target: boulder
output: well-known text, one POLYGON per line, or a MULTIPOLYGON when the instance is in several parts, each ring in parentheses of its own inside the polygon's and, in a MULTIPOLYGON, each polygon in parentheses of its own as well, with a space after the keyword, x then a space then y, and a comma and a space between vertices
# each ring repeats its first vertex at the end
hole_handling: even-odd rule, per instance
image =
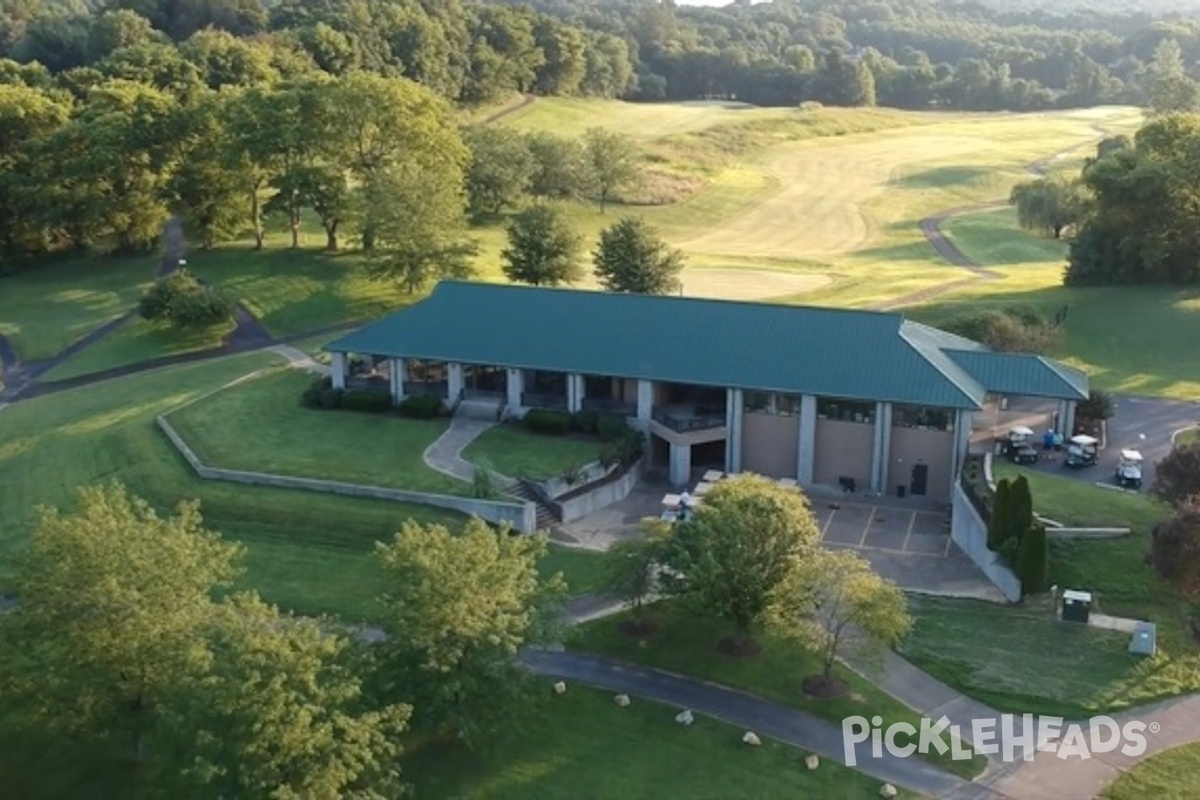
POLYGON ((815 770, 819 767, 820 761, 818 754, 811 754, 806 757, 805 762, 806 767, 810 770, 815 770))
POLYGON ((565 693, 567 688, 565 682, 559 681, 553 684, 553 689, 556 694, 561 695, 565 693))
POLYGON ((896 787, 889 783, 882 784, 882 786, 879 793, 882 798, 895 798, 898 793, 896 787))
POLYGON ((742 738, 743 743, 756 747, 761 745, 761 740, 753 731, 746 731, 742 738))
POLYGON ((629 706, 631 702, 630 697, 626 694, 619 694, 614 697, 615 702, 618 706, 623 708, 629 706))
POLYGON ((692 713, 689 709, 686 709, 675 717, 676 722, 685 726, 690 726, 694 720, 692 713))

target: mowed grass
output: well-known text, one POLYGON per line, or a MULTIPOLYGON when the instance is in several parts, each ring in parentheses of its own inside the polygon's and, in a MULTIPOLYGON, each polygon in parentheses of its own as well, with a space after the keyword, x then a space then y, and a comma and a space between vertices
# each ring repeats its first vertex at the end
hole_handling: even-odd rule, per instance
POLYGON ((10 338, 22 361, 35 361, 51 357, 98 326, 121 315, 134 305, 141 293, 152 282, 157 263, 153 257, 134 259, 99 258, 89 259, 70 259, 34 265, 12 275, 0 277, 0 332, 10 338))
MULTIPOLYGON (((338 615, 350 621, 372 619, 378 614, 377 599, 387 584, 372 555, 377 541, 389 540, 407 519, 459 529, 463 516, 424 506, 199 480, 154 424, 155 417, 243 375, 278 362, 277 357, 261 352, 145 373, 15 404, 0 413, 0 560, 0 593, 9 588, 16 556, 25 548, 36 521, 36 506, 73 507, 76 488, 116 478, 167 514, 182 500, 199 499, 206 526, 246 545, 245 571, 237 586, 258 590, 267 600, 301 613, 338 615)), ((543 575, 562 571, 572 592, 594 590, 598 577, 598 559, 591 553, 553 548, 542 564, 543 575)))
POLYGON ((1179 432, 1174 441, 1175 446, 1200 443, 1200 428, 1190 428, 1179 432))
POLYGON ((548 131, 564 137, 582 137, 589 128, 600 127, 639 139, 655 139, 676 134, 690 133, 721 125, 752 120, 756 122, 780 119, 800 112, 787 109, 762 109, 735 102, 632 103, 620 101, 574 98, 538 98, 535 102, 503 117, 502 125, 524 131, 548 131))
POLYGON ((1019 230, 1011 209, 1001 209, 965 215, 946 222, 945 228, 967 256, 1002 274, 1002 279, 978 283, 905 311, 911 317, 935 325, 962 315, 993 308, 1013 307, 1036 310, 1049 317, 1065 306, 1068 311, 1058 347, 1049 354, 1088 372, 1093 386, 1112 391, 1200 401, 1200 376, 1194 368, 1193 333, 1200 325, 1200 289, 1163 287, 1064 287, 1065 247, 1060 243, 1019 230))
POLYGON ((48 382, 61 381, 162 358, 218 348, 236 326, 231 322, 196 331, 184 331, 134 318, 103 338, 39 376, 40 380, 48 382))
MULTIPOLYGON (((885 728, 893 722, 906 721, 920 728, 917 714, 879 689, 868 680, 839 665, 835 673, 851 687, 847 695, 831 698, 814 698, 801 691, 803 678, 821 674, 820 658, 797 644, 764 634, 754 636, 763 647, 759 655, 742 659, 724 655, 716 649, 720 640, 733 632, 727 625, 697 613, 676 602, 655 603, 646 613, 660 628, 646 639, 624 635, 619 628, 627 613, 602 619, 577 627, 566 644, 571 649, 605 655, 727 685, 803 710, 836 724, 851 715, 883 716, 885 728)), ((933 753, 928 757, 945 770, 970 778, 984 769, 986 758, 980 755, 957 761, 933 753)))
POLYGON ((1130 527, 1130 536, 1098 540, 1051 540, 1051 582, 1061 588, 1091 592, 1095 612, 1152 621, 1157 625, 1158 654, 1152 659, 1137 659, 1127 654, 1128 637, 1054 621, 1049 596, 1031 598, 1016 606, 995 606, 972 601, 914 599, 917 628, 901 649, 914 663, 960 690, 1006 711, 1054 714, 1078 719, 1200 689, 1200 650, 1189 629, 1193 604, 1157 576, 1144 560, 1153 525, 1170 513, 1166 507, 1144 495, 1106 490, 1082 481, 1019 469, 1011 464, 996 462, 996 478, 1013 477, 1023 471, 1030 482, 1035 511, 1070 526, 1130 527))
POLYGON ((1122 773, 1113 783, 1102 790, 1100 796, 1104 800, 1145 800, 1150 797, 1156 800, 1193 800, 1196 796, 1197 777, 1200 773, 1200 742, 1177 747, 1154 756, 1122 773))
POLYGON ((473 441, 463 452, 463 457, 474 464, 488 467, 508 477, 527 477, 534 480, 544 480, 560 476, 568 469, 581 467, 598 459, 601 444, 596 438, 577 438, 573 436, 554 436, 534 433, 516 424, 507 424, 490 428, 473 441))
POLYGON ((316 378, 304 370, 284 370, 225 388, 170 415, 170 422, 207 466, 340 481, 439 494, 470 495, 471 485, 431 469, 423 460, 423 452, 448 428, 446 419, 424 420, 408 419, 391 415, 305 408, 299 398, 316 378))
MULTIPOLYGON (((407 752, 402 768, 405 779, 413 783, 417 797, 457 798, 461 800, 559 800, 637 798, 688 798, 722 800, 730 798, 860 800, 877 797, 881 782, 824 758, 818 771, 807 770, 802 762, 807 753, 766 739, 760 748, 749 748, 740 742, 741 729, 698 715, 693 725, 685 728, 672 720, 678 709, 634 698, 629 708, 616 707, 610 694, 573 684, 562 697, 551 694, 548 678, 546 691, 501 739, 471 751, 462 746, 426 746, 407 752)), ((917 797, 901 789, 901 798, 917 797)))

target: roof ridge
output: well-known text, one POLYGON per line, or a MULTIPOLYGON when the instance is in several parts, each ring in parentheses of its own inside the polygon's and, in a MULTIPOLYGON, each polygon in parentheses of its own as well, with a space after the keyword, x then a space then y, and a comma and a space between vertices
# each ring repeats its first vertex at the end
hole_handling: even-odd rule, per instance
POLYGON ((434 293, 444 284, 461 286, 498 288, 508 290, 553 293, 582 293, 656 301, 687 301, 697 303, 751 306, 795 310, 803 310, 876 317, 883 319, 896 319, 902 322, 906 319, 902 312, 863 308, 851 308, 806 304, 777 303, 764 300, 743 300, 685 295, 612 292, 606 290, 567 286, 539 286, 491 281, 482 281, 458 279, 443 279, 434 286, 434 293))
MULTIPOLYGON (((978 390, 977 392, 970 391, 968 387, 963 385, 960 379, 950 374, 942 367, 933 361, 925 351, 925 344, 914 342, 907 334, 902 325, 899 334, 919 355, 962 393, 965 397, 978 406, 982 407, 981 402, 975 399, 977 394, 981 397, 986 394, 986 388, 971 376, 965 368, 955 362, 942 348, 932 345, 933 350, 952 364, 963 378, 970 381, 978 390)), ((922 328, 930 329, 930 327, 917 322, 922 328)))

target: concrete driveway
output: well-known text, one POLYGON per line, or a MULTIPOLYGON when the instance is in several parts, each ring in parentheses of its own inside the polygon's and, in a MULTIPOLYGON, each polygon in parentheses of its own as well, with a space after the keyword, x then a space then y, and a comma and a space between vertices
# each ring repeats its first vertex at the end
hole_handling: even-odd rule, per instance
POLYGON ((943 512, 932 511, 896 500, 886 504, 813 497, 813 507, 821 527, 823 545, 835 549, 854 549, 869 561, 877 572, 906 590, 1002 601, 1003 596, 951 540, 948 516, 943 512))
POLYGON ((1077 470, 1063 468, 1061 455, 1056 461, 1038 463, 1036 470, 1088 482, 1113 484, 1116 465, 1122 448, 1139 449, 1145 458, 1142 492, 1148 490, 1153 482, 1156 463, 1170 453, 1172 433, 1176 430, 1200 423, 1200 403, 1126 395, 1114 395, 1115 416, 1107 422, 1107 447, 1100 452, 1099 462, 1096 466, 1077 470))

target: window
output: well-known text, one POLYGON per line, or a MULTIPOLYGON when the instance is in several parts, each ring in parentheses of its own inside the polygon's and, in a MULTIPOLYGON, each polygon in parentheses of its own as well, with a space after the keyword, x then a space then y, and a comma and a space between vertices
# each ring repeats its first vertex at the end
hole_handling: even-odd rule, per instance
POLYGON ((935 430, 949 430, 952 422, 952 413, 945 409, 918 406, 894 405, 892 415, 892 421, 893 427, 919 428, 935 430))
POLYGON ((769 393, 754 391, 744 391, 744 410, 748 412, 757 412, 764 413, 768 411, 770 401, 770 397, 769 393))
POLYGON ((775 395, 775 413, 779 415, 790 416, 795 416, 800 414, 800 397, 795 395, 781 394, 775 395))
POLYGON ((832 420, 863 423, 873 423, 876 409, 876 403, 836 398, 818 398, 818 417, 832 420))

